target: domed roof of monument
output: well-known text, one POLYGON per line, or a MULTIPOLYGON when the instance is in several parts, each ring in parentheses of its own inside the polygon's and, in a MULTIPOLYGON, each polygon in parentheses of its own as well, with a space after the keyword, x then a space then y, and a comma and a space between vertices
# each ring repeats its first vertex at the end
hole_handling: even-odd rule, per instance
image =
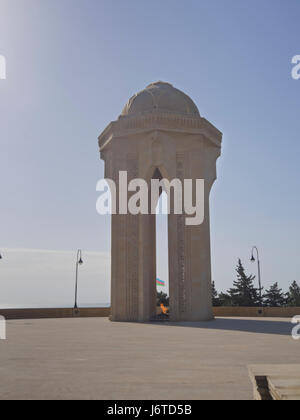
POLYGON ((125 106, 121 115, 123 116, 134 115, 158 111, 199 117, 200 115, 199 111, 197 107, 190 97, 185 94, 168 83, 159 81, 149 85, 143 90, 132 97, 125 106))

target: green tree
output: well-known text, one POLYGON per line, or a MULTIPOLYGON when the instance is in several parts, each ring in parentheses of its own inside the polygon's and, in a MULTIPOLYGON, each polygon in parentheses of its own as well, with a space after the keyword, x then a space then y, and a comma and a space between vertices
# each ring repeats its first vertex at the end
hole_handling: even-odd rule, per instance
POLYGON ((213 306, 216 307, 221 306, 220 303, 220 302, 219 298, 218 293, 215 286, 215 282, 213 280, 212 285, 212 298, 213 306))
POLYGON ((270 289, 266 290, 266 291, 263 297, 263 301, 265 306, 274 307, 281 307, 285 305, 286 303, 286 299, 283 292, 281 288, 280 290, 277 281, 275 284, 270 287, 270 289))
POLYGON ((162 304, 167 307, 169 306, 169 298, 167 294, 162 292, 161 290, 161 292, 157 292, 157 305, 158 307, 162 304))
POLYGON ((290 306, 296 306, 300 307, 300 288, 296 281, 294 281, 291 286, 290 285, 289 291, 286 295, 287 301, 287 305, 290 306))
POLYGON ((254 282, 255 276, 252 275, 248 276, 246 275, 245 270, 240 259, 238 261, 238 265, 236 269, 237 275, 237 279, 238 280, 234 281, 233 287, 228 292, 229 298, 230 296, 232 306, 237 306, 252 307, 257 306, 261 304, 259 294, 259 290, 254 287, 254 282))
POLYGON ((233 306, 232 301, 230 295, 221 292, 219 295, 219 306, 233 306))

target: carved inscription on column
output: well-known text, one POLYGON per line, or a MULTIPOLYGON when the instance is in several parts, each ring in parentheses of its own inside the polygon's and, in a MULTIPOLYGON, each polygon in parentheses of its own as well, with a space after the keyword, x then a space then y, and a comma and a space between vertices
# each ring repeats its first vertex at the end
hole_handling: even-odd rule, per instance
MULTIPOLYGON (((180 313, 184 313, 190 311, 190 276, 189 263, 187 257, 189 250, 189 235, 186 230, 185 221, 185 214, 181 215, 177 215, 177 239, 178 243, 177 247, 178 251, 178 293, 179 303, 178 308, 180 313)), ((185 155, 182 153, 177 153, 177 178, 184 182, 185 176, 185 155)))
MULTIPOLYGON (((126 217, 126 257, 126 297, 128 318, 133 321, 138 319, 138 250, 139 216, 128 214, 126 217)), ((128 182, 133 179, 138 177, 138 160, 136 155, 128 155, 127 160, 128 182)))
MULTIPOLYGON (((112 254, 111 267, 113 287, 112 288, 112 315, 123 320, 126 316, 126 308, 123 302, 124 296, 126 289, 125 272, 126 274, 126 256, 124 252, 126 240, 126 215, 112 215, 112 254)), ((126 170, 126 163, 124 157, 120 156, 114 156, 114 164, 112 170, 112 175, 117 187, 117 197, 118 197, 119 187, 119 171, 123 171, 126 170)), ((118 198, 117 199, 117 206, 119 206, 118 198)))
MULTIPOLYGON (((187 307, 186 306, 186 277, 185 273, 186 269, 185 264, 185 251, 184 228, 184 215, 177 215, 177 224, 178 258, 178 282, 179 312, 186 312, 187 307)), ((177 154, 177 178, 183 181, 184 177, 184 173, 183 164, 184 156, 180 154, 177 154)))

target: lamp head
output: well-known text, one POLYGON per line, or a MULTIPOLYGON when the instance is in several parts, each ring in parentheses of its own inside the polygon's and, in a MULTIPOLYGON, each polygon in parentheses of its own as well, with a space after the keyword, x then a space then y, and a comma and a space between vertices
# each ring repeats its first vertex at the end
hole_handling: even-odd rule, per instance
POLYGON ((256 261, 254 255, 252 253, 251 262, 255 262, 256 261))
POLYGON ((83 263, 83 261, 81 257, 80 260, 78 262, 79 265, 82 265, 83 263))

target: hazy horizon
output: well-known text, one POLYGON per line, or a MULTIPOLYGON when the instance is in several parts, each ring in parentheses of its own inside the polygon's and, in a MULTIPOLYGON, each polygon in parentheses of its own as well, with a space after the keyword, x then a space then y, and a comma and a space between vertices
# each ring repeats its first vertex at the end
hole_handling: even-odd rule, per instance
MULTIPOLYGON (((3 257, 0 268, 0 309, 17 308, 35 308, 74 307, 75 293, 75 277, 76 251, 25 249, 8 249, 2 248, 1 253, 3 257)), ((111 302, 110 295, 110 278, 111 262, 110 253, 82 251, 83 265, 79 266, 78 285, 78 307, 109 307, 111 302)), ((157 288, 168 293, 168 279, 163 276, 159 276, 166 281, 166 286, 157 288)))

